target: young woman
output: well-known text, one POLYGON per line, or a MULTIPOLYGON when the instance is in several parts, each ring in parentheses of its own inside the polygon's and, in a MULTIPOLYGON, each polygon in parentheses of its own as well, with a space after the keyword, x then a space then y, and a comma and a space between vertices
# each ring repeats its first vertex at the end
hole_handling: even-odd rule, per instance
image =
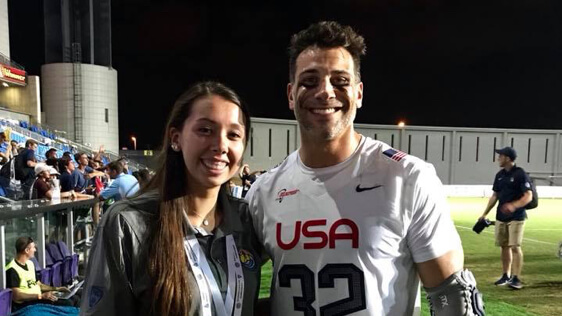
POLYGON ((166 128, 160 166, 149 184, 134 198, 117 203, 104 216, 97 231, 88 268, 81 310, 82 315, 253 315, 259 291, 261 258, 261 247, 256 239, 246 203, 227 194, 226 184, 239 168, 250 128, 250 116, 234 91, 219 83, 205 82, 193 86, 176 101, 166 128))

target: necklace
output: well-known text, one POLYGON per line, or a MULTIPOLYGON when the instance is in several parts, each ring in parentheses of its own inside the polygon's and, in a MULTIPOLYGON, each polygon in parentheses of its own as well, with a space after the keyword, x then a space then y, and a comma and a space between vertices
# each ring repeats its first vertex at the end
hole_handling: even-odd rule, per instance
POLYGON ((216 207, 216 204, 211 211, 204 217, 200 215, 195 212, 192 212, 195 216, 203 220, 202 223, 203 226, 208 226, 209 224, 209 222, 208 217, 213 216, 214 216, 215 211, 216 207))
POLYGON ((206 217, 202 217, 202 216, 194 212, 191 213, 193 214, 197 217, 203 220, 202 223, 204 226, 208 226, 209 224, 209 222, 207 218, 206 217))

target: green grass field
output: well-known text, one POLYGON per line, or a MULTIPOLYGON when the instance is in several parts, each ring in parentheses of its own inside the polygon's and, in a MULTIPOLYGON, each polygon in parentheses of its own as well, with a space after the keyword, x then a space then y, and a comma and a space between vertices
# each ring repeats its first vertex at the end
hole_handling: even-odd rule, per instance
MULTIPOLYGON (((478 283, 479 290, 483 293, 488 316, 557 316, 562 315, 562 262, 556 255, 559 243, 562 238, 562 199, 541 199, 538 208, 528 211, 529 220, 526 225, 523 245, 524 259, 524 266, 521 278, 525 287, 521 290, 512 290, 507 287, 496 287, 493 283, 501 274, 501 265, 499 248, 494 246, 493 227, 489 227, 479 235, 474 233, 471 229, 487 203, 487 199, 477 198, 449 198, 452 211, 452 215, 462 240, 465 253, 465 267, 473 271, 478 283)), ((268 297, 271 275, 271 266, 269 262, 262 270, 262 285, 260 293, 261 297, 268 297)), ((422 315, 429 316, 425 299, 422 299, 422 315)))

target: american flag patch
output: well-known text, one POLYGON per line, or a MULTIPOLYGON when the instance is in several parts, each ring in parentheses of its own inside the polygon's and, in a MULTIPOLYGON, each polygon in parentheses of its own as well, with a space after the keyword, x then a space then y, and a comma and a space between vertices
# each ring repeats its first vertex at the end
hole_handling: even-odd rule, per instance
POLYGON ((403 152, 393 149, 389 149, 385 151, 382 153, 391 159, 397 161, 401 161, 407 154, 403 152))

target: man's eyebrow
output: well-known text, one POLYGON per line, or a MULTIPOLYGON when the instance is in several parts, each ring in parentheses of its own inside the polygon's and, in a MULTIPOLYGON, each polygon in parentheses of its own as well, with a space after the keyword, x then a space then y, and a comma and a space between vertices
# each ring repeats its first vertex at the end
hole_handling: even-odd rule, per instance
POLYGON ((316 74, 320 72, 316 69, 308 69, 304 71, 299 74, 299 76, 305 74, 316 74))
POLYGON ((351 75, 351 73, 347 71, 343 70, 336 70, 332 71, 333 74, 342 75, 351 75))
MULTIPOLYGON (((330 72, 330 74, 343 75, 351 75, 351 73, 345 70, 334 70, 330 72)), ((299 76, 303 75, 304 74, 317 74, 320 72, 316 69, 307 69, 299 74, 299 76)))

